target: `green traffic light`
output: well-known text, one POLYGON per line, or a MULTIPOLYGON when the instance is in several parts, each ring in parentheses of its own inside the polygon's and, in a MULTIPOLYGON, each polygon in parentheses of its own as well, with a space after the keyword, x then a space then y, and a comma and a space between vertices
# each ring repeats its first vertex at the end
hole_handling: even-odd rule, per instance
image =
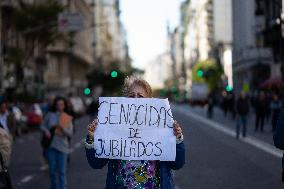
POLYGON ((85 96, 86 95, 90 95, 91 91, 89 88, 85 88, 84 91, 85 96))
POLYGON ((197 72, 197 76, 200 77, 202 77, 204 74, 203 70, 198 70, 197 72))
POLYGON ((226 91, 229 92, 233 90, 233 87, 229 85, 226 86, 226 91))
POLYGON ((118 72, 116 71, 112 71, 111 73, 111 77, 114 78, 116 78, 118 76, 118 72))

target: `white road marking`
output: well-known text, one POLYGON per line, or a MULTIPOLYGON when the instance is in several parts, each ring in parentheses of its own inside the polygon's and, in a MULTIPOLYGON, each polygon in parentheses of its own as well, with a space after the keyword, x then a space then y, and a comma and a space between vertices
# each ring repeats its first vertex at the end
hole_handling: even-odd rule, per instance
MULTIPOLYGON (((185 114, 190 117, 211 127, 228 135, 234 137, 236 136, 235 131, 224 126, 216 122, 203 117, 183 107, 179 107, 175 106, 174 108, 178 110, 180 113, 185 114)), ((272 145, 250 136, 246 136, 248 137, 242 138, 242 137, 238 139, 253 146, 259 149, 276 157, 281 158, 282 158, 283 154, 283 152, 282 151, 277 149, 272 145)))
POLYGON ((26 183, 32 180, 34 177, 33 175, 29 175, 27 176, 26 176, 22 179, 21 179, 20 183, 26 183))

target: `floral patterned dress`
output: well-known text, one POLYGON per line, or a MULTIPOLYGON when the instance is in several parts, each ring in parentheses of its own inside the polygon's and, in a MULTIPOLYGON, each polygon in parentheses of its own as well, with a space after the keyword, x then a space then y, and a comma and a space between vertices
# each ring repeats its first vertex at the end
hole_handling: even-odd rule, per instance
POLYGON ((139 161, 135 161, 119 160, 118 163, 118 171, 116 175, 116 179, 118 186, 119 189, 155 189, 160 188, 159 164, 159 161, 145 161, 143 160, 139 161))

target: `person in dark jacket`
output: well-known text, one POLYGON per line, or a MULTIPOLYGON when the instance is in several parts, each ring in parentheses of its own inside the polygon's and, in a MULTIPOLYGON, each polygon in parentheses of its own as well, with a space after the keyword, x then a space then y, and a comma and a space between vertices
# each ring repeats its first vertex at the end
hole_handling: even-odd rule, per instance
POLYGON ((211 92, 208 96, 208 106, 207 113, 207 117, 211 119, 213 118, 214 110, 215 100, 213 92, 212 94, 211 92))
POLYGON ((238 140, 240 131, 240 127, 242 124, 242 133, 243 137, 246 137, 247 118, 249 111, 249 100, 244 92, 241 92, 239 98, 237 99, 236 106, 237 119, 236 130, 236 137, 238 140))
MULTIPOLYGON (((276 147, 282 150, 284 150, 284 109, 282 108, 279 116, 278 119, 276 126, 276 128, 273 136, 274 144, 276 147)), ((282 162, 282 171, 283 169, 282 176, 282 182, 284 182, 284 155, 283 153, 282 162)))
POLYGON ((274 94, 272 98, 272 100, 270 104, 270 107, 272 115, 271 123, 272 125, 272 130, 274 133, 276 126, 279 115, 282 105, 281 100, 280 102, 279 98, 277 94, 274 94))
POLYGON ((263 92, 262 91, 259 95, 258 99, 256 100, 255 109, 256 117, 255 128, 255 132, 258 131, 260 125, 260 131, 263 132, 264 128, 264 124, 265 116, 267 112, 267 103, 265 99, 265 93, 263 92))
MULTIPOLYGON (((91 167, 95 169, 100 169, 107 165, 108 165, 108 170, 106 184, 106 189, 127 188, 149 188, 174 189, 174 184, 172 176, 171 170, 177 170, 183 167, 185 160, 185 148, 183 142, 183 137, 181 128, 179 124, 175 121, 173 130, 176 137, 176 157, 175 161, 156 161, 134 160, 128 161, 124 160, 104 159, 99 158, 95 157, 95 151, 93 142, 93 138, 94 132, 97 126, 96 121, 88 126, 88 135, 86 141, 86 153, 87 159, 91 167), (138 179, 142 176, 138 176, 142 174, 143 179, 138 179), (144 170, 152 170, 150 171, 142 171, 144 170)), ((133 77, 126 79, 126 90, 127 96, 131 98, 150 98, 152 93, 150 86, 145 80, 133 77)))

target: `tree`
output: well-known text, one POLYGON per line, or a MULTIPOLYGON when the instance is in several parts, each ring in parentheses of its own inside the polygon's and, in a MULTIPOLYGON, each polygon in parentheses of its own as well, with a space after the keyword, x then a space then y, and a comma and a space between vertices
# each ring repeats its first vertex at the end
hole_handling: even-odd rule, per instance
POLYGON ((16 29, 21 35, 25 41, 25 46, 23 50, 24 54, 24 58, 22 62, 23 67, 27 61, 33 56, 35 48, 38 48, 40 56, 45 56, 45 51, 47 46, 53 43, 58 39, 62 37, 62 35, 57 29, 57 17, 59 13, 63 11, 63 6, 55 0, 49 0, 45 2, 40 4, 29 4, 15 9, 13 13, 13 21, 15 25, 16 29))
POLYGON ((94 67, 92 71, 88 74, 87 73, 88 87, 91 89, 97 86, 101 86, 103 89, 103 94, 101 95, 106 95, 108 96, 115 95, 117 96, 122 95, 122 90, 125 78, 130 75, 131 75, 136 72, 137 72, 137 70, 133 68, 131 68, 127 71, 122 71, 119 67, 120 64, 124 63, 116 60, 113 60, 109 66, 108 68, 101 69, 97 67, 94 67))
POLYGON ((218 85, 221 80, 221 77, 223 73, 222 67, 218 64, 212 60, 207 60, 205 61, 200 61, 195 64, 192 69, 192 78, 193 82, 198 83, 206 83, 211 91, 214 91, 216 88, 217 90, 218 85))
POLYGON ((45 56, 47 46, 55 42, 55 41, 63 36, 57 29, 57 17, 59 13, 63 11, 63 7, 58 1, 54 0, 49 0, 42 3, 24 4, 20 7, 13 10, 12 17, 12 21, 18 34, 16 37, 20 36, 24 42, 24 46, 17 45, 17 46, 12 48, 8 48, 8 56, 7 61, 16 65, 17 81, 16 85, 23 84, 24 90, 24 76, 23 69, 31 58, 35 58, 35 62, 39 67, 42 71, 36 75, 37 81, 39 82, 43 82, 43 67, 46 63, 45 56), (34 57, 35 48, 38 52, 38 57, 34 57))
POLYGON ((54 42, 60 35, 57 29, 57 18, 59 13, 63 11, 63 6, 55 0, 49 0, 42 4, 35 4, 27 5, 20 9, 16 9, 14 13, 14 21, 16 25, 16 29, 22 33, 27 40, 35 41, 39 42, 42 47, 46 47, 50 44, 54 42))

